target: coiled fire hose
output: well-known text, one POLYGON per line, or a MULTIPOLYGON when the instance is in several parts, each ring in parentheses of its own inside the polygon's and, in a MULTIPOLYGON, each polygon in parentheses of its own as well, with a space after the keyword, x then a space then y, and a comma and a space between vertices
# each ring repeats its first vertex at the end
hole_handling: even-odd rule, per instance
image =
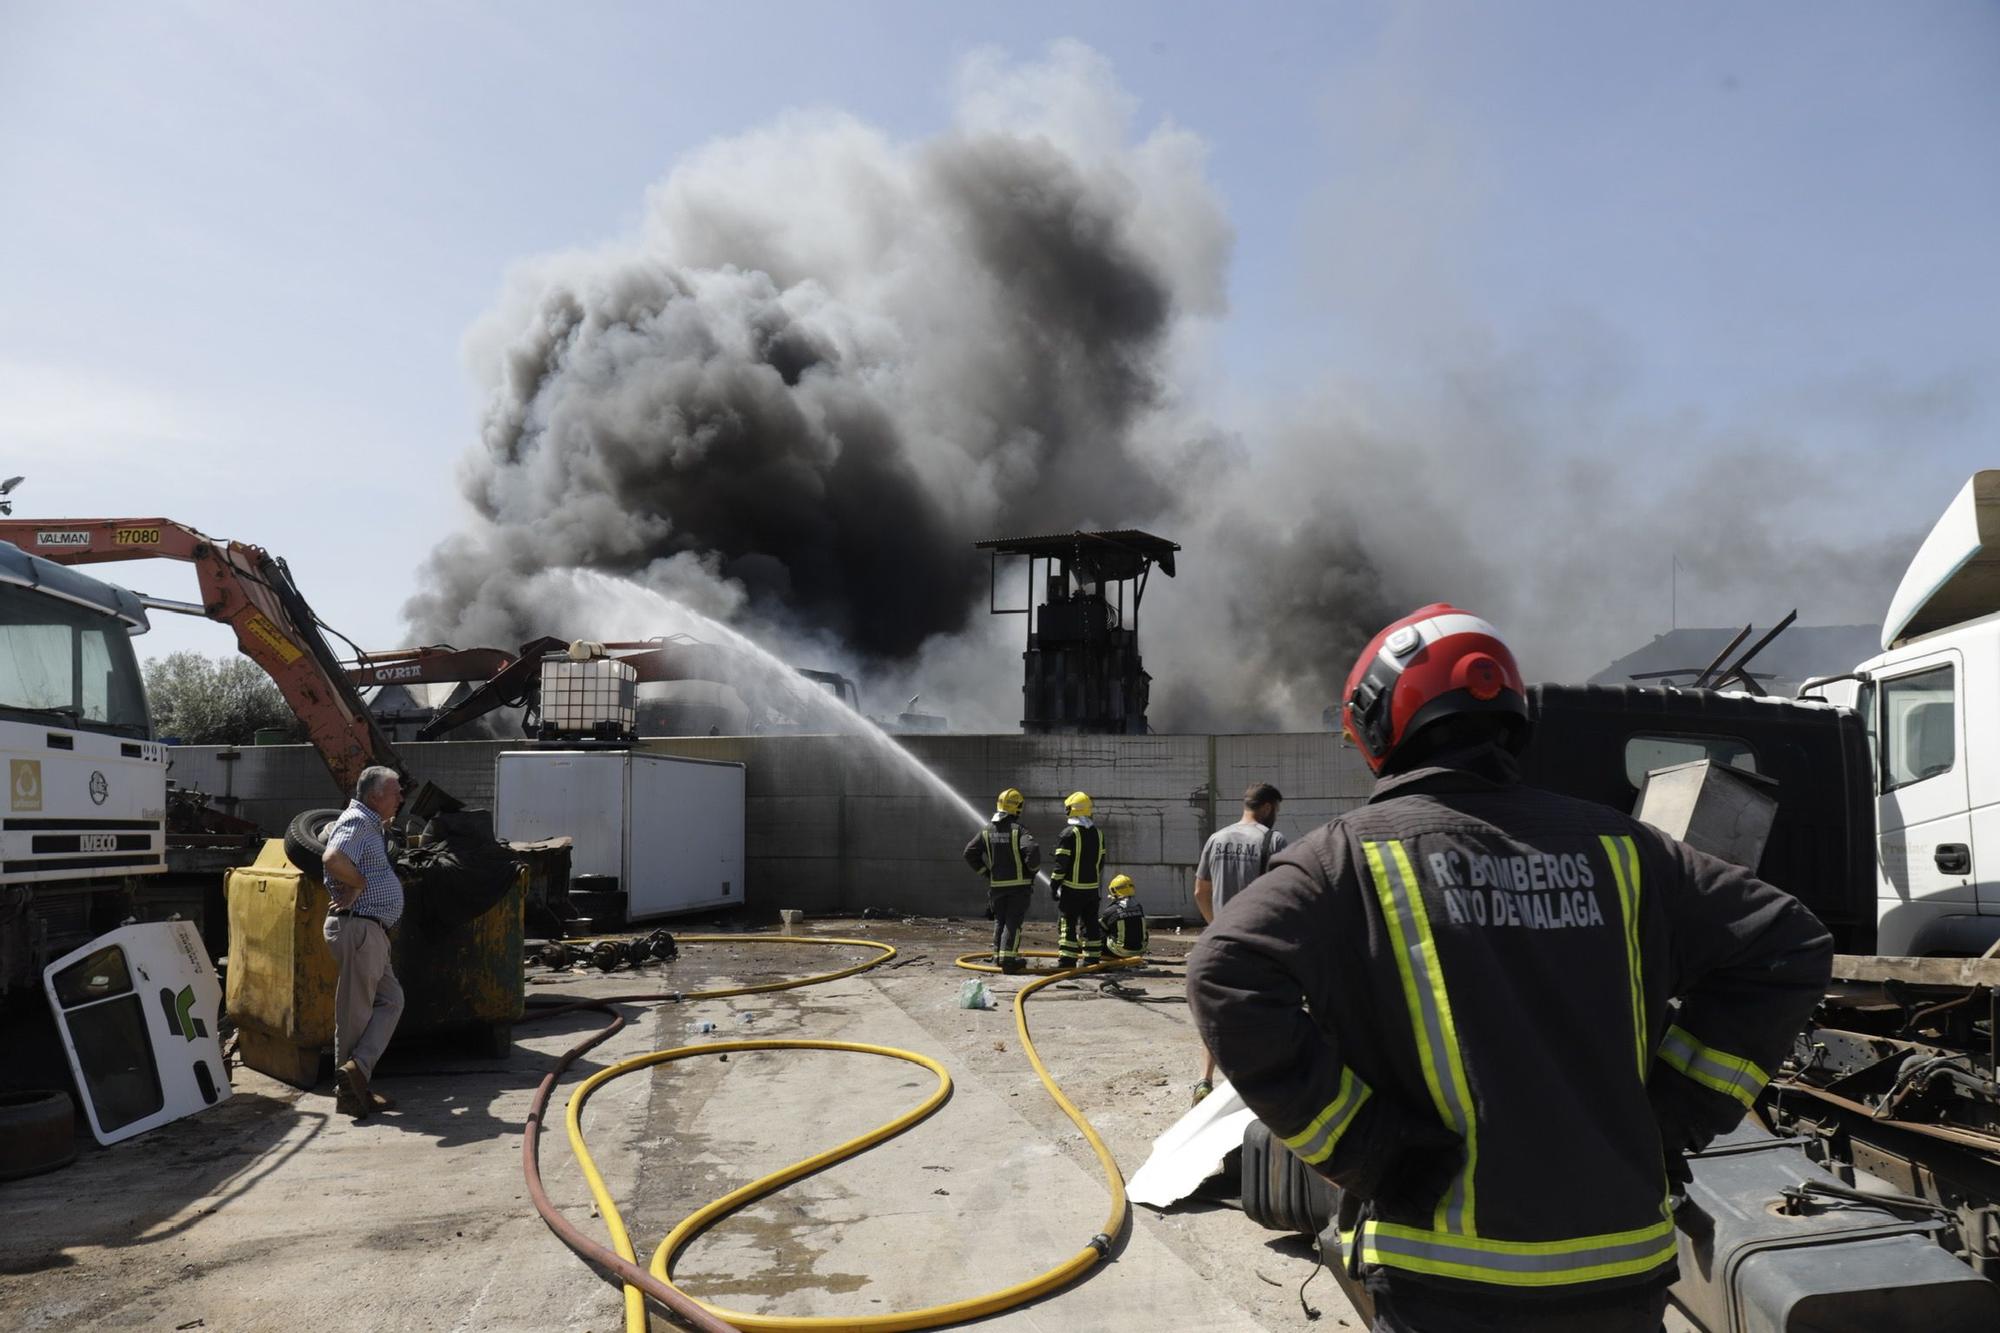
MULTIPOLYGON (((534 1207, 558 1238, 593 1267, 623 1283, 627 1333, 646 1333, 648 1296, 696 1329, 711 1333, 853 1330, 857 1333, 885 1333, 938 1327, 999 1313, 1067 1285, 1108 1255, 1128 1216, 1123 1176, 1102 1139, 1048 1073, 1033 1044, 1025 1011, 1028 997, 1056 980, 1142 964, 1146 959, 1121 959, 1035 978, 1016 992, 1014 1009, 1018 1039, 1046 1090, 1088 1141, 1103 1171, 1112 1202, 1105 1223, 1081 1250, 1034 1277, 991 1293, 908 1311, 834 1317, 770 1316, 730 1310, 694 1298, 672 1282, 671 1265, 682 1249, 722 1218, 806 1175, 843 1161, 922 1122, 948 1101, 953 1087, 947 1069, 926 1055, 895 1048, 829 1040, 779 1039, 706 1043, 657 1051, 608 1066, 581 1083, 570 1098, 566 1120, 570 1144, 611 1236, 611 1248, 588 1238, 555 1207, 544 1188, 539 1169, 540 1134, 555 1087, 574 1062, 626 1026, 611 1005, 707 1000, 792 989, 829 982, 875 968, 897 956, 895 948, 879 941, 834 937, 731 935, 678 935, 679 942, 864 947, 881 951, 858 965, 805 977, 729 988, 593 998, 532 1008, 532 1017, 550 1017, 588 1009, 610 1013, 613 1021, 563 1053, 537 1088, 523 1130, 523 1171, 534 1207), (702 1055, 765 1050, 829 1050, 886 1057, 920 1065, 937 1075, 938 1085, 917 1107, 868 1132, 746 1184, 696 1210, 674 1227, 657 1247, 648 1270, 640 1268, 625 1223, 588 1150, 581 1127, 582 1112, 591 1095, 616 1078, 653 1066, 702 1055)), ((998 971, 977 952, 954 960, 967 970, 998 971)), ((1049 951, 1027 951, 1029 957, 1054 957, 1049 951)))

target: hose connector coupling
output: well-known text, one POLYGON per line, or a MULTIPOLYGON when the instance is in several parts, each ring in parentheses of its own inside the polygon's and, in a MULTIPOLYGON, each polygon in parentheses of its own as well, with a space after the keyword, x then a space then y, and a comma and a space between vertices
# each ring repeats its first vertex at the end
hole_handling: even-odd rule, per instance
POLYGON ((1089 1240, 1088 1246, 1096 1251, 1101 1258, 1108 1258, 1111 1245, 1110 1237, 1102 1233, 1097 1233, 1089 1240))

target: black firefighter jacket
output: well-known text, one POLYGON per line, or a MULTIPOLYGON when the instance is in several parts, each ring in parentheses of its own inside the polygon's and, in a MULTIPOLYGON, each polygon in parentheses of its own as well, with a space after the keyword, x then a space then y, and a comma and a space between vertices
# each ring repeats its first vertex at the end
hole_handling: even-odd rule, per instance
POLYGON ((1663 1285, 1676 1270, 1663 1143, 1677 1156, 1736 1124, 1752 1103, 1830 977, 1832 940, 1807 908, 1744 870, 1694 850, 1613 809, 1521 785, 1510 756, 1488 746, 1378 783, 1370 800, 1274 857, 1269 872, 1226 904, 1191 955, 1187 993, 1202 1037, 1243 1099, 1295 1153, 1371 1206, 1358 1239, 1373 1281, 1416 1281, 1461 1297, 1584 1300, 1618 1287, 1663 1285))
POLYGON ((970 868, 986 876, 991 890, 1018 888, 1031 885, 1040 863, 1040 849, 1035 839, 1020 826, 1018 818, 996 812, 987 825, 972 837, 963 849, 963 857, 970 868))

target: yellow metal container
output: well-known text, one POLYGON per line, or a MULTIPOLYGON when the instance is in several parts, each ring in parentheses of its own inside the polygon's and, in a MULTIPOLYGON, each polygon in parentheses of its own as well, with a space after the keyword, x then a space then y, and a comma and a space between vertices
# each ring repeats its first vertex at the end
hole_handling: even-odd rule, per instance
POLYGON ((238 1028, 240 1052, 245 1065, 303 1088, 316 1083, 321 1049, 333 1042, 336 966, 321 932, 328 905, 324 887, 291 864, 279 839, 267 840, 253 864, 230 871, 225 880, 229 927, 226 1008, 238 1028))
MULTIPOLYGON (((333 1044, 336 967, 322 933, 328 898, 321 882, 290 864, 280 840, 268 840, 254 863, 231 871, 227 878, 229 937, 226 1004, 239 1032, 243 1064, 304 1089, 318 1081, 322 1052, 333 1044)), ((525 867, 496 904, 467 922, 447 922, 425 909, 421 888, 409 888, 405 914, 392 939, 391 960, 407 1001, 396 1037, 455 1034, 482 1055, 504 1055, 524 1003, 522 950, 525 867)))

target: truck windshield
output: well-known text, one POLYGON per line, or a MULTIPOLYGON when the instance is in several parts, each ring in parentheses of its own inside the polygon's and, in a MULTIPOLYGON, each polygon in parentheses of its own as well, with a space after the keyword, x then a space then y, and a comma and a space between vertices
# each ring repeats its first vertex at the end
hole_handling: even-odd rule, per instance
POLYGON ((0 583, 0 715, 31 713, 39 720, 79 729, 146 736, 148 724, 141 673, 125 625, 114 617, 29 588, 0 583))

